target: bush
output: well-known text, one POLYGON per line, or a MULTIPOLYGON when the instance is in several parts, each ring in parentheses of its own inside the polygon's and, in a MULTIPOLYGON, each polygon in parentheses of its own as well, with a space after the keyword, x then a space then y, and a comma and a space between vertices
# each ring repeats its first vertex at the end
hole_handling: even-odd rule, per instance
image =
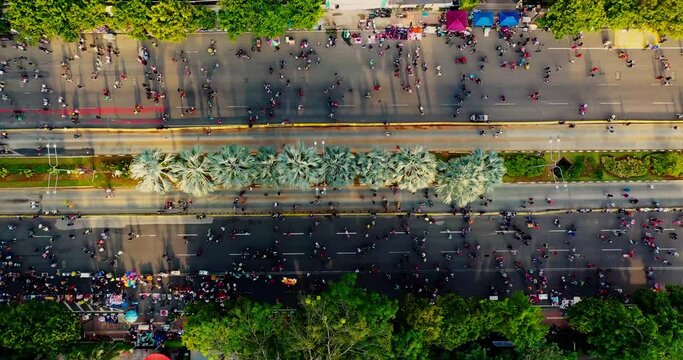
POLYGON ((678 177, 683 176, 683 154, 676 152, 668 152, 664 153, 656 153, 649 155, 646 159, 651 172, 656 175, 661 176, 671 176, 678 177))
POLYGON ((529 178, 541 176, 547 171, 546 161, 543 157, 530 154, 512 154, 505 156, 504 164, 506 169, 506 174, 511 177, 525 177, 529 178))
POLYGON ((0 178, 6 178, 10 173, 10 172, 7 168, 3 167, 0 167, 0 178))
POLYGON ((648 166, 645 160, 627 156, 619 159, 612 156, 601 156, 600 160, 605 170, 609 173, 618 177, 623 178, 642 176, 646 175, 648 172, 648 166))
POLYGON ((579 180, 586 166, 587 159, 583 156, 577 156, 572 163, 572 165, 564 174, 567 180, 579 180))
POLYGON ((27 179, 32 177, 35 175, 35 171, 31 168, 25 168, 19 170, 19 173, 25 176, 27 179))

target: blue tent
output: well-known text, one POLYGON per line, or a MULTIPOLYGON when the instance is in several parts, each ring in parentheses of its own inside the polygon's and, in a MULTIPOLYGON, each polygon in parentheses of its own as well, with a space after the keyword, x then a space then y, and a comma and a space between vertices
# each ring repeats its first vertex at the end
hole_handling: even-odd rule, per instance
POLYGON ((505 27, 514 27, 518 26, 519 22, 519 13, 515 11, 502 11, 500 12, 499 13, 499 25, 505 27))
POLYGON ((477 11, 473 12, 473 26, 478 27, 492 27, 493 25, 493 13, 488 11, 477 11))

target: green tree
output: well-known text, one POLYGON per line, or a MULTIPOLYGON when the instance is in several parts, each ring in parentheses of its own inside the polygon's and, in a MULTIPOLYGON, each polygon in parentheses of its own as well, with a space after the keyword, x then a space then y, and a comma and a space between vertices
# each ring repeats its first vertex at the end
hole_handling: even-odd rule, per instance
POLYGON ((350 152, 349 148, 344 148, 336 146, 332 146, 330 147, 326 147, 323 156, 323 173, 326 184, 334 188, 339 188, 349 186, 353 184, 357 175, 355 156, 350 152))
POLYGON ((318 184, 323 180, 322 171, 322 157, 318 155, 313 147, 308 147, 301 144, 297 146, 288 143, 278 157, 277 171, 280 177, 281 184, 293 188, 304 189, 308 188, 313 184, 318 184))
POLYGON ((557 0, 550 7, 547 14, 543 18, 539 19, 539 25, 550 28, 557 40, 568 35, 575 35, 582 31, 590 31, 597 30, 606 25, 607 21, 607 16, 605 12, 605 0, 557 0))
POLYGON ((505 156, 504 164, 507 175, 513 177, 526 177, 528 178, 542 176, 547 170, 547 165, 546 161, 543 157, 529 154, 516 153, 518 154, 512 154, 505 156))
POLYGON ((526 295, 520 291, 516 291, 511 296, 499 301, 493 301, 483 300, 479 302, 482 309, 482 322, 487 328, 487 333, 497 333, 515 344, 515 346, 521 349, 528 349, 536 347, 542 344, 548 331, 548 327, 542 323, 544 318, 540 308, 531 305, 526 295))
POLYGON ((433 154, 418 146, 418 147, 403 148, 392 156, 390 160, 389 170, 391 174, 390 178, 393 183, 397 184, 401 190, 407 190, 413 193, 417 191, 428 187, 433 184, 436 177, 437 169, 437 163, 436 158, 433 154))
POLYGON ((256 163, 256 159, 251 153, 249 148, 239 145, 229 145, 221 148, 219 152, 210 155, 211 165, 211 174, 216 183, 226 189, 235 190, 242 189, 252 184, 257 175, 256 163))
POLYGON ((681 6, 680 0, 644 0, 638 2, 640 6, 637 9, 642 17, 643 27, 661 35, 667 35, 673 38, 683 39, 683 21, 680 20, 683 18, 683 6, 681 6))
POLYGON ((397 303, 380 294, 366 291, 355 285, 356 279, 355 274, 346 274, 325 292, 318 296, 303 296, 300 301, 300 309, 286 319, 281 341, 287 349, 286 353, 292 358, 325 359, 329 360, 352 359, 384 359, 391 358, 391 347, 393 332, 392 322, 398 309, 397 303))
POLYGON ((620 29, 639 28, 642 24, 642 17, 640 14, 640 0, 605 0, 605 13, 607 20, 606 24, 615 29, 620 29))
POLYGON ((367 186, 374 190, 376 190, 389 184, 391 176, 390 165, 391 154, 387 151, 383 149, 374 148, 368 152, 359 154, 357 158, 357 168, 360 184, 367 186))
POLYGON ((683 358, 683 317, 679 311, 672 305, 671 298, 671 294, 667 288, 667 292, 657 292, 647 288, 638 289, 633 296, 633 301, 642 311, 644 315, 654 320, 658 328, 657 332, 659 345, 656 348, 658 358, 665 359, 683 358))
POLYGON ((11 31, 11 27, 9 22, 6 18, 4 14, 4 8, 3 10, 1 6, 0 8, 0 35, 1 35, 9 34, 11 31))
POLYGON ((568 310, 568 320, 571 327, 575 330, 586 335, 588 343, 591 347, 588 352, 597 359, 611 359, 638 360, 657 359, 657 347, 661 345, 658 340, 657 325, 652 318, 644 316, 641 310, 637 307, 627 307, 622 303, 616 301, 599 298, 585 298, 580 302, 574 305, 568 310))
POLYGON ((186 39, 187 34, 194 32, 210 24, 212 18, 215 20, 215 14, 209 9, 203 6, 197 6, 193 5, 186 0, 166 0, 157 3, 149 8, 147 14, 148 20, 146 30, 152 36, 162 41, 176 42, 180 42, 186 39))
POLYGON ((81 327, 77 316, 60 304, 55 302, 48 301, 42 302, 33 300, 19 304, 4 305, 0 307, 0 346, 28 355, 44 354, 49 355, 55 355, 80 339, 81 327))
POLYGON ((284 2, 269 0, 220 0, 218 4, 221 8, 218 14, 218 22, 221 28, 227 32, 229 37, 233 39, 246 32, 250 32, 257 36, 268 36, 272 37, 282 35, 290 28, 308 30, 314 27, 324 12, 321 1, 312 0, 291 0, 284 2))
POLYGON ((480 1, 481 0, 461 0, 460 2, 459 9, 469 11, 474 9, 479 5, 480 1))
POLYGON ((13 29, 17 30, 24 39, 30 44, 36 44, 42 36, 49 38, 57 36, 61 37, 67 41, 75 41, 83 31, 90 30, 107 23, 104 1, 100 0, 14 0, 8 2, 9 6, 5 15, 13 29))
POLYGON ((579 357, 577 353, 563 350, 556 343, 550 342, 546 342, 538 346, 519 350, 517 356, 517 360, 575 360, 579 357))
POLYGON ((132 179, 141 180, 137 188, 144 192, 150 192, 165 193, 173 189, 173 183, 175 179, 170 170, 173 160, 172 156, 164 153, 159 149, 145 149, 134 158, 130 166, 130 174, 132 179))
POLYGON ((683 286, 668 284, 666 287, 667 295, 669 296, 669 300, 672 306, 678 310, 679 312, 683 313, 683 286))
POLYGON ((210 359, 216 359, 237 357, 245 359, 268 360, 281 358, 276 339, 276 335, 282 324, 282 317, 279 312, 279 305, 273 305, 257 302, 244 298, 240 298, 235 301, 226 302, 224 307, 220 307, 213 303, 196 303, 186 307, 185 314, 184 333, 182 338, 183 344, 191 350, 196 350, 201 352, 210 359))
POLYGON ((131 38, 142 41, 148 39, 149 35, 146 28, 150 20, 148 14, 152 5, 152 0, 114 0, 112 4, 112 16, 110 20, 110 25, 113 29, 126 32, 131 38))
POLYGON ((280 187, 281 183, 281 179, 277 167, 279 162, 278 159, 278 155, 273 147, 259 147, 256 159, 256 167, 257 171, 255 175, 255 182, 265 189, 276 189, 280 187))
POLYGON ((170 171, 176 177, 179 190, 197 197, 202 197, 207 195, 216 188, 211 176, 211 160, 202 151, 201 146, 197 145, 191 149, 180 151, 174 159, 170 167, 170 171))
POLYGON ((493 187, 501 183, 505 172, 505 167, 501 158, 494 152, 486 152, 477 149, 472 154, 451 159, 447 162, 440 162, 437 178, 436 192, 446 204, 454 203, 461 207, 475 200, 480 196, 492 190, 493 187))

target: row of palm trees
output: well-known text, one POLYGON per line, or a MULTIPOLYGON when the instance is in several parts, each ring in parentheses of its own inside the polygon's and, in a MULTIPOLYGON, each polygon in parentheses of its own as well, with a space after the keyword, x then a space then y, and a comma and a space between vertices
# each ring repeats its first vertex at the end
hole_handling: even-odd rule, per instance
POLYGON ((262 147, 253 152, 250 148, 238 145, 227 145, 215 153, 204 153, 199 145, 172 155, 157 149, 146 149, 136 156, 130 165, 131 177, 139 181, 138 189, 142 191, 164 193, 177 189, 197 197, 205 196, 218 189, 239 190, 254 185, 269 189, 288 188, 305 189, 315 185, 323 185, 335 188, 352 186, 356 182, 375 190, 386 186, 396 186, 400 189, 413 192, 435 185, 435 190, 444 202, 463 206, 489 191, 496 185, 501 183, 505 170, 502 158, 496 153, 477 150, 470 154, 445 161, 437 160, 436 156, 421 147, 405 148, 395 152, 375 148, 367 152, 353 154, 348 148, 335 146, 325 147, 323 153, 319 154, 314 147, 289 144, 279 154, 272 147, 262 147))

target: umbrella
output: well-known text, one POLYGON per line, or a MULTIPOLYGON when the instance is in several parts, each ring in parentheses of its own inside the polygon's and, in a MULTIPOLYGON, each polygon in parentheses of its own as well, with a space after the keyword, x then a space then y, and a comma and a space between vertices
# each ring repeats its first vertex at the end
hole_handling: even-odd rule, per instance
POLYGON ((145 360, 171 360, 170 358, 165 355, 157 353, 149 355, 148 356, 143 359, 145 360))
POLYGON ((467 18, 468 16, 466 11, 462 11, 458 10, 459 11, 447 11, 446 16, 446 23, 447 31, 465 31, 468 25, 468 22, 467 18))
POLYGON ((128 322, 132 323, 138 320, 138 315, 136 311, 131 309, 132 310, 128 310, 125 314, 125 320, 128 322))
POLYGON ((493 21, 493 13, 488 11, 475 11, 473 14, 473 26, 482 27, 492 27, 494 22, 493 21))
POLYGON ((499 24, 500 26, 509 27, 517 26, 519 23, 519 16, 518 12, 514 11, 503 11, 499 12, 499 24))

